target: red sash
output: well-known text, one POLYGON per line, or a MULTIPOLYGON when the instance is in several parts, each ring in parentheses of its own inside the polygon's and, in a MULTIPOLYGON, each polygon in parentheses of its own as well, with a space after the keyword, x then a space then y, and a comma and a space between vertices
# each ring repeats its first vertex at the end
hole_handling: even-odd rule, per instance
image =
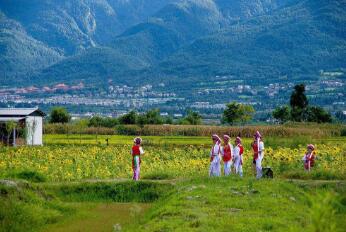
POLYGON ((258 154, 259 156, 258 151, 258 146, 257 142, 254 142, 252 145, 252 146, 254 153, 254 160, 257 160, 258 158, 258 154))
POLYGON ((138 145, 134 145, 132 148, 132 166, 134 169, 134 158, 135 156, 139 156, 139 164, 141 163, 140 154, 140 146, 138 145))
POLYGON ((236 145, 239 147, 239 155, 241 156, 243 154, 244 150, 243 146, 240 144, 236 145))
POLYGON ((232 153, 231 149, 230 144, 227 144, 224 148, 224 150, 223 161, 226 162, 230 161, 232 158, 232 153))

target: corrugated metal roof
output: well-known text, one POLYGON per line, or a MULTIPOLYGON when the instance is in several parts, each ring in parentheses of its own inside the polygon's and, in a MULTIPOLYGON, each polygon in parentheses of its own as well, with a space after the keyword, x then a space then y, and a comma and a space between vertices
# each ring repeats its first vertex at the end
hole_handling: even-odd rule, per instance
POLYGON ((45 116, 45 115, 42 111, 37 108, 0 108, 0 117, 13 116, 27 116, 37 111, 40 115, 45 116))
POLYGON ((0 117, 0 122, 4 122, 13 121, 17 122, 21 120, 25 119, 25 117, 0 117))

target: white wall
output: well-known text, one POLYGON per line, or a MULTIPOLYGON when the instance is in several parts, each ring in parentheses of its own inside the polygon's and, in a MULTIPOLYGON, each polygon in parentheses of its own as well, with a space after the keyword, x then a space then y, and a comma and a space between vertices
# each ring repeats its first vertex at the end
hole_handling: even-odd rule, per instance
POLYGON ((43 131, 43 121, 42 117, 38 116, 29 116, 27 117, 26 118, 26 123, 27 137, 26 139, 27 145, 43 145, 43 141, 42 137, 43 131))

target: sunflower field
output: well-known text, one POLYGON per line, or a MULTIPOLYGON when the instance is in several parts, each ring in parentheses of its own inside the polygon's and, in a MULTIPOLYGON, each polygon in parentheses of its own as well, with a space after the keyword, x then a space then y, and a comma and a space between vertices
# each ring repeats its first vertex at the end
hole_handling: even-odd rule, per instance
MULTIPOLYGON (((26 146, 15 148, 4 147, 0 148, 0 177, 11 177, 21 172, 26 171, 36 172, 43 175, 49 181, 76 181, 86 179, 104 179, 131 178, 132 173, 130 149, 131 145, 108 146, 92 145, 50 145, 39 147, 26 147, 26 146)), ((332 144, 316 144, 316 150, 317 158, 315 167, 310 173, 306 173, 303 169, 302 158, 306 150, 305 146, 299 146, 295 149, 284 147, 266 148, 262 167, 272 167, 275 177, 296 178, 339 179, 346 179, 345 174, 346 143, 341 143, 336 146, 332 144)), ((203 145, 185 145, 181 146, 144 146, 145 153, 142 157, 141 170, 141 178, 160 178, 160 176, 165 176, 165 178, 177 178, 207 176, 209 169, 209 154, 210 150, 209 146, 203 145)), ((245 176, 252 176, 252 152, 249 145, 245 143, 244 161, 243 167, 245 176)))

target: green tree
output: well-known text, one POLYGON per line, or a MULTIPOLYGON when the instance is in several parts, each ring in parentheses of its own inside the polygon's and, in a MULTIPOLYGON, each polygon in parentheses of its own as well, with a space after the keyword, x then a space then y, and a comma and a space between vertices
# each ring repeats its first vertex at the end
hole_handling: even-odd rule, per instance
POLYGON ((50 115, 50 119, 49 122, 52 123, 67 123, 69 122, 71 118, 68 112, 65 108, 61 107, 54 107, 51 111, 50 115))
POLYGON ((144 126, 144 125, 148 124, 147 118, 145 114, 139 114, 137 117, 137 118, 136 122, 139 127, 143 128, 144 126))
POLYGON ((120 124, 136 124, 137 119, 138 115, 137 112, 133 111, 130 111, 130 112, 118 118, 120 124))
MULTIPOLYGON (((11 121, 6 122, 6 126, 7 138, 7 145, 10 145, 10 137, 13 132, 13 136, 15 137, 15 133, 14 135, 15 132, 14 132, 16 128, 17 127, 17 123, 15 121, 9 120, 11 121)), ((15 138, 14 138, 13 142, 14 144, 12 145, 15 145, 15 138)))
POLYGON ((254 107, 250 105, 240 104, 239 107, 240 115, 240 119, 239 119, 242 124, 244 124, 252 119, 255 112, 254 107))
POLYGON ((326 123, 331 123, 332 121, 332 117, 330 113, 325 110, 321 107, 315 106, 310 106, 309 108, 308 106, 304 114, 304 120, 309 122, 326 123))
POLYGON ((276 119, 282 123, 286 122, 290 120, 290 107, 286 105, 285 106, 279 107, 278 107, 274 110, 272 114, 275 119, 276 119))
POLYGON ((91 118, 90 119, 88 125, 90 127, 99 127, 103 124, 102 123, 103 118, 97 115, 95 116, 94 116, 91 118))
POLYGON ((106 117, 106 118, 96 115, 97 116, 93 116, 89 121, 88 127, 103 127, 112 128, 119 124, 118 120, 115 118, 110 118, 106 117))
POLYGON ((250 105, 240 104, 236 102, 232 102, 228 104, 227 104, 225 109, 223 113, 222 120, 221 118, 222 123, 227 123, 231 125, 233 125, 238 122, 244 123, 251 120, 255 111, 253 107, 250 105))
POLYGON ((202 117, 198 112, 192 111, 188 111, 188 112, 184 119, 183 118, 183 123, 185 120, 186 124, 193 125, 198 125, 202 123, 202 117))
POLYGON ((163 118, 161 117, 159 109, 153 109, 146 112, 145 117, 146 115, 147 124, 163 124, 163 118))
POLYGON ((173 124, 173 118, 170 116, 168 116, 164 118, 164 123, 167 124, 173 124))
POLYGON ((346 122, 346 114, 343 113, 343 111, 337 111, 335 114, 336 119, 341 122, 346 122))
POLYGON ((308 106, 308 100, 305 94, 305 86, 304 84, 300 84, 295 86, 290 98, 291 114, 291 118, 295 121, 303 121, 303 116, 305 111, 308 106))

